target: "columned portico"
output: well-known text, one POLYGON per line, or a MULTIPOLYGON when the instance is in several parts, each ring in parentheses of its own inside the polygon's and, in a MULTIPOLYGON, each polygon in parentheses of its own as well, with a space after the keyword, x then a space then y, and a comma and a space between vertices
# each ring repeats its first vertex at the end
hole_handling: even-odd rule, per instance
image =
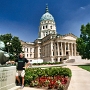
POLYGON ((63 59, 64 57, 67 58, 69 57, 67 56, 76 56, 76 43, 68 42, 60 41, 62 42, 58 41, 54 43, 54 56, 56 59, 56 55, 59 62, 60 60, 59 56, 60 57, 61 55, 63 59))

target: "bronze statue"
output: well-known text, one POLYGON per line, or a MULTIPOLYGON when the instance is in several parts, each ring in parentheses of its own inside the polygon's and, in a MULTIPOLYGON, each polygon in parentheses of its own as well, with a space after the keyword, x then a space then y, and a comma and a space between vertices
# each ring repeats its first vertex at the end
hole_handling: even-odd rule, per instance
POLYGON ((4 51, 3 51, 5 47, 5 45, 3 41, 0 41, 0 64, 5 64, 9 59, 9 53, 8 53, 4 51))

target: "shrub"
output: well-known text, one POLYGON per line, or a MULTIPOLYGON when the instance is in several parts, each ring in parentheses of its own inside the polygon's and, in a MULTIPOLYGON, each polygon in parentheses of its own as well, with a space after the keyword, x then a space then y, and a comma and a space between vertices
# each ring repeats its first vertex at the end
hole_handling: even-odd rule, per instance
MULTIPOLYGON (((26 74, 25 74, 25 85, 28 85, 29 86, 29 85, 35 86, 36 84, 38 84, 38 82, 34 80, 37 80, 37 78, 40 78, 40 77, 51 77, 54 78, 54 77, 59 75, 59 76, 66 77, 66 76, 71 77, 72 76, 71 70, 69 68, 61 68, 61 67, 50 67, 51 68, 41 69, 41 68, 28 68, 28 69, 26 69, 26 74), (34 84, 35 84, 35 85, 34 84)), ((49 82, 47 81, 47 82, 49 82)), ((60 87, 61 88, 61 87, 60 87)))

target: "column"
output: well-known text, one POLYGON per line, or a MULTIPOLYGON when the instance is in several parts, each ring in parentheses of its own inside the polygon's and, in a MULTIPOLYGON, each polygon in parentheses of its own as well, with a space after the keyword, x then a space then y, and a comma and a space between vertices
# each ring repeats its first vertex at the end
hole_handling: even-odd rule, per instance
POLYGON ((58 57, 58 62, 60 62, 60 57, 58 57))
POLYGON ((39 49, 39 45, 38 48, 38 59, 40 57, 39 52, 40 54, 39 49))
POLYGON ((44 47, 44 57, 46 57, 46 44, 44 47))
POLYGON ((54 42, 54 56, 56 56, 56 44, 54 42))
POLYGON ((65 57, 66 55, 66 42, 64 43, 65 45, 65 57))
POLYGON ((73 57, 73 43, 71 43, 71 45, 72 55, 73 57))
POLYGON ((48 49, 48 43, 47 46, 47 57, 48 55, 48 51, 49 47, 48 49))
POLYGON ((70 47, 68 42, 68 55, 70 55, 70 47))
POLYGON ((45 56, 45 46, 43 46, 43 59, 45 56))
POLYGON ((74 43, 74 54, 76 57, 76 43, 74 43))
POLYGON ((47 56, 47 44, 46 46, 46 58, 47 56))
POLYGON ((61 54, 63 57, 63 52, 62 41, 61 44, 61 54))
MULTIPOLYGON (((51 40, 51 56, 53 56, 53 42, 51 40)), ((55 45, 54 44, 54 46, 55 46, 55 45)))
POLYGON ((59 45, 58 41, 57 44, 58 56, 60 56, 59 45))

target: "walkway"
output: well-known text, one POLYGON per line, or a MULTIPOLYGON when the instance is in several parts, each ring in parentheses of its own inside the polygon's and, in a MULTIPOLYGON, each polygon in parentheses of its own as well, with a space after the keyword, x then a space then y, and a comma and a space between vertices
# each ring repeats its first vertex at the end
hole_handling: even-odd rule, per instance
POLYGON ((69 87, 68 86, 68 90, 90 90, 90 72, 87 71, 80 68, 76 66, 65 66, 69 68, 70 68, 72 72, 72 76, 69 87))

